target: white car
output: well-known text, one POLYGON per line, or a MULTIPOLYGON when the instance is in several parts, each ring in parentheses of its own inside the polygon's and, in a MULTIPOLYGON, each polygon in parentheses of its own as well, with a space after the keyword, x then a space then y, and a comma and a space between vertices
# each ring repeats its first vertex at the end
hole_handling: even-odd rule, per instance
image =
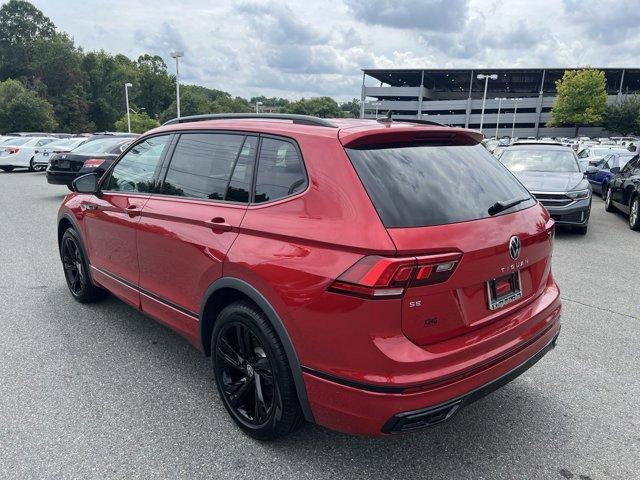
POLYGON ((7 171, 11 171, 15 168, 26 168, 33 172, 33 157, 38 149, 50 143, 59 139, 55 137, 16 137, 1 144, 0 145, 0 170, 7 171))
POLYGON ((32 166, 35 171, 45 170, 52 155, 59 153, 65 153, 70 151, 81 145, 90 139, 87 137, 73 137, 71 138, 59 139, 53 142, 47 144, 42 148, 37 150, 33 158, 32 166))

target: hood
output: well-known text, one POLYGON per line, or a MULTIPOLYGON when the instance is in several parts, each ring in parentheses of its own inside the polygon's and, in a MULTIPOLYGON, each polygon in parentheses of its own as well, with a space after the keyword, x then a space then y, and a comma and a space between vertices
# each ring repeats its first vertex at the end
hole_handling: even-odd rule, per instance
MULTIPOLYGON (((580 182, 586 182, 583 172, 547 172, 527 171, 513 172, 513 173, 529 191, 542 192, 565 192, 580 188, 580 182)), ((587 188, 585 184, 584 188, 587 188)))

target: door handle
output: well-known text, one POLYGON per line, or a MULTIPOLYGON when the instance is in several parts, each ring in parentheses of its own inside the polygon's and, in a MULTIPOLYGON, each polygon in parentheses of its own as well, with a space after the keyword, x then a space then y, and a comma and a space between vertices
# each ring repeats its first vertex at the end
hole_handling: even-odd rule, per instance
POLYGON ((208 221, 204 221, 205 226, 214 230, 223 231, 231 231, 233 227, 227 223, 223 217, 216 217, 208 221))
POLYGON ((140 215, 139 206, 135 204, 131 204, 126 207, 126 211, 130 217, 134 217, 140 215))

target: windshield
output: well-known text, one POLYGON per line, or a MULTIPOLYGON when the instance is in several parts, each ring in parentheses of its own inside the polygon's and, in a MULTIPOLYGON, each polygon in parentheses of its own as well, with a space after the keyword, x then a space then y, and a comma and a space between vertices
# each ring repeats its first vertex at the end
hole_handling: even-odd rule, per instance
POLYGON ((73 153, 88 154, 102 154, 107 153, 123 141, 121 138, 105 138, 101 139, 92 140, 80 146, 73 150, 73 153))
POLYGON ((501 155, 500 160, 507 168, 513 172, 531 171, 552 172, 580 172, 579 166, 572 152, 556 149, 552 150, 534 149, 520 149, 516 150, 507 150, 501 155))
POLYGON ((519 199, 527 200, 504 210, 508 213, 529 207, 535 203, 526 189, 481 145, 469 146, 412 146, 371 149, 347 149, 347 153, 385 226, 389 228, 427 226, 455 223, 490 217, 489 209, 498 202, 507 202, 519 199))
POLYGON ((18 146, 23 145, 32 140, 32 138, 30 137, 18 137, 16 138, 7 140, 4 144, 4 145, 11 146, 18 146))

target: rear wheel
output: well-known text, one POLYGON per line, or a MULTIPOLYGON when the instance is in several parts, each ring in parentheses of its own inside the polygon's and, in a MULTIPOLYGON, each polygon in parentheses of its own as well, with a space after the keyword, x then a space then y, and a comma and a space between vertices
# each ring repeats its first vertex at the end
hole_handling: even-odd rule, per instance
POLYGON ((237 425, 251 437, 261 440, 270 440, 282 437, 294 431, 302 422, 302 414, 297 397, 293 379, 283 347, 271 325, 262 312, 251 301, 242 301, 227 306, 218 316, 212 335, 212 356, 216 385, 225 407, 237 425))
POLYGON ((632 230, 640 231, 640 196, 636 196, 632 200, 630 206, 629 225, 632 230))
POLYGON ((13 171, 14 167, 12 166, 3 166, 5 167, 0 167, 0 169, 6 172, 10 172, 13 171))
POLYGON ((36 170, 36 168, 34 166, 34 160, 32 157, 29 163, 28 171, 31 172, 37 171, 36 170))
POLYGON ((69 289, 73 297, 80 303, 88 303, 96 300, 105 295, 105 291, 93 285, 89 276, 88 263, 85 258, 77 232, 73 228, 69 228, 64 233, 61 241, 60 250, 60 254, 63 266, 66 281, 69 289))
POLYGON ((67 188, 72 192, 74 191, 73 187, 71 183, 69 183, 68 185, 67 183, 67 188))
POLYGON ((605 210, 608 212, 615 212, 616 210, 617 209, 613 206, 612 199, 612 191, 610 187, 607 187, 605 194, 604 192, 605 204, 605 210))

